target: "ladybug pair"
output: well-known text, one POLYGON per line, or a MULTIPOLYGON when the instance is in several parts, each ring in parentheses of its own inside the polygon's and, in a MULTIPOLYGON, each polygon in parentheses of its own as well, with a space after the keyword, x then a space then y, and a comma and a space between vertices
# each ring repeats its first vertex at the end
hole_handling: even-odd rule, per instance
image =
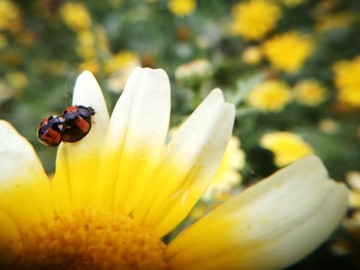
POLYGON ((54 115, 44 119, 40 124, 37 131, 39 141, 45 145, 50 146, 55 146, 59 145, 62 141, 67 142, 75 142, 80 140, 87 135, 91 128, 91 116, 95 114, 95 110, 91 107, 87 107, 80 105, 75 105, 69 107, 62 112, 61 115, 54 115))

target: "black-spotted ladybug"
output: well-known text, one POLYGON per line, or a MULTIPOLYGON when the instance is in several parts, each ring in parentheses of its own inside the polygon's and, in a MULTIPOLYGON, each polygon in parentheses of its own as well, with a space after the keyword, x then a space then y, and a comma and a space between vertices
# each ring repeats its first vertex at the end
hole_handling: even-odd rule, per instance
POLYGON ((87 107, 79 105, 75 105, 70 107, 63 111, 61 115, 65 120, 65 128, 62 133, 64 142, 75 142, 80 140, 87 135, 91 128, 91 116, 95 114, 95 110, 91 107, 87 107))
POLYGON ((65 119, 59 116, 54 115, 44 119, 40 124, 38 128, 38 138, 40 142, 46 145, 52 146, 56 146, 60 144, 60 142, 63 140, 62 135, 63 130, 64 132, 65 126, 65 119))
POLYGON ((75 142, 80 140, 86 136, 90 130, 92 125, 91 120, 91 116, 95 114, 95 110, 91 107, 87 107, 80 105, 73 105, 64 110, 59 116, 54 115, 47 118, 43 120, 40 124, 38 128, 38 138, 40 142, 46 145, 51 146, 55 146, 59 145, 61 141, 68 142, 75 142))

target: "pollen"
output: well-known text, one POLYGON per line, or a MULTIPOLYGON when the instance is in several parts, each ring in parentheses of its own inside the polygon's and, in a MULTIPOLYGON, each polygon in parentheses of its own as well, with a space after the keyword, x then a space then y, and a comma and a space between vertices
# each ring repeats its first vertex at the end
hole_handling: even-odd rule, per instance
POLYGON ((126 215, 115 213, 101 213, 94 211, 89 212, 80 212, 64 217, 57 217, 55 221, 52 225, 42 224, 33 230, 32 233, 23 236, 23 247, 19 254, 18 265, 18 269, 64 269, 68 270, 86 269, 90 270, 95 269, 110 269, 135 270, 168 269, 167 263, 164 258, 166 246, 158 237, 153 234, 151 230, 135 223, 132 218, 126 215))

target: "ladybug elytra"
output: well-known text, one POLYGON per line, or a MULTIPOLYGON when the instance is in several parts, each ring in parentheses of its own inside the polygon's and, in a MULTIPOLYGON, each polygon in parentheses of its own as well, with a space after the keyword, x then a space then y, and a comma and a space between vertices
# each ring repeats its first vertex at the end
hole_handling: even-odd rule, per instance
POLYGON ((75 142, 80 140, 86 136, 90 130, 92 125, 91 120, 91 116, 95 114, 95 110, 91 107, 87 107, 80 105, 73 105, 64 110, 60 115, 54 115, 44 119, 40 124, 37 131, 39 141, 44 144, 50 146, 55 146, 59 145, 61 141, 68 142, 75 142))

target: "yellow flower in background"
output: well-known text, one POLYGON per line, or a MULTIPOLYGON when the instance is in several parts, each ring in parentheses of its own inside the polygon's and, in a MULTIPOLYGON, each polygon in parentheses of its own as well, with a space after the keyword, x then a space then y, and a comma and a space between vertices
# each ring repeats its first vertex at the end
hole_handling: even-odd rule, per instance
POLYGON ((241 36, 246 40, 260 40, 268 33, 276 27, 276 24, 281 15, 281 11, 278 5, 274 4, 272 1, 264 0, 250 0, 245 2, 240 3, 234 6, 233 13, 234 19, 232 23, 232 29, 234 33, 241 36))
POLYGON ((196 7, 196 1, 194 0, 169 0, 169 4, 168 6, 170 11, 177 16, 181 17, 190 15, 191 14, 195 11, 196 7))
POLYGON ((85 61, 84 65, 85 69, 97 73, 99 69, 98 59, 97 55, 102 54, 108 54, 108 45, 107 38, 105 32, 103 28, 99 26, 94 28, 94 32, 90 29, 84 30, 77 32, 77 36, 76 53, 85 61))
MULTIPOLYGON (((350 207, 355 208, 360 214, 360 172, 356 171, 350 171, 352 172, 348 172, 346 176, 346 180, 350 187, 349 196, 349 201, 350 207)), ((360 225, 359 223, 358 229, 360 229, 360 225)))
POLYGON ((307 143, 299 136, 293 133, 289 132, 272 132, 263 135, 260 140, 260 144, 262 147, 271 151, 274 153, 275 163, 277 166, 281 167, 293 162, 301 158, 309 155, 313 153, 312 147, 307 143))
POLYGON ((126 81, 132 72, 135 68, 141 66, 141 63, 139 57, 136 53, 129 51, 121 51, 116 54, 111 56, 106 60, 104 68, 107 73, 109 74, 109 78, 107 82, 109 90, 110 90, 116 93, 120 93, 124 89, 126 81))
POLYGON ((267 80, 262 82, 257 85, 251 90, 246 98, 247 103, 252 106, 262 111, 267 112, 276 112, 282 110, 288 103, 291 99, 291 93, 289 88, 284 82, 274 79, 270 79, 272 80, 267 80))
POLYGON ((258 46, 253 45, 253 46, 246 47, 242 53, 241 57, 242 61, 246 64, 253 65, 260 63, 263 57, 262 52, 260 47, 258 46))
POLYGON ((240 140, 236 137, 232 136, 229 141, 227 146, 223 157, 217 172, 211 181, 210 185, 205 192, 201 198, 206 201, 210 200, 219 194, 223 194, 229 192, 233 188, 240 185, 242 178, 239 171, 244 165, 245 159, 245 153, 241 150, 240 145, 240 140))
POLYGON ((85 61, 86 69, 89 69, 94 72, 97 72, 99 68, 99 64, 97 60, 97 55, 105 53, 108 53, 108 43, 106 35, 104 28, 98 25, 91 27, 92 25, 91 18, 89 13, 85 6, 80 3, 74 2, 67 2, 61 7, 60 12, 66 24, 68 24, 76 33, 77 44, 76 45, 76 51, 77 55, 81 57, 85 61))
POLYGON ((117 53, 108 58, 105 64, 104 68, 107 73, 107 74, 111 74, 122 68, 126 67, 131 62, 135 61, 139 62, 139 56, 134 52, 126 50, 117 53))
POLYGON ((315 80, 311 79, 307 79, 305 80, 299 81, 294 87, 295 96, 299 102, 305 105, 313 106, 317 105, 323 101, 326 97, 326 90, 324 86, 319 82, 315 80))
POLYGON ((58 149, 55 174, 50 182, 32 146, 8 122, 0 121, 0 245, 2 264, 11 269, 111 269, 132 270, 165 269, 169 270, 188 269, 266 269, 283 268, 304 257, 317 247, 336 229, 346 210, 347 189, 343 186, 329 179, 326 170, 319 158, 313 156, 300 160, 257 184, 238 194, 183 231, 168 243, 161 241, 162 237, 173 230, 189 213, 207 187, 215 173, 231 134, 235 113, 234 107, 224 102, 221 90, 215 89, 183 124, 173 139, 166 144, 170 113, 170 90, 169 79, 164 71, 137 68, 130 77, 110 119, 101 90, 91 73, 85 72, 78 77, 74 90, 73 103, 93 107, 96 112, 90 132, 84 139, 74 143, 61 143, 58 149))
POLYGON ((108 53, 109 51, 109 43, 106 31, 104 27, 98 24, 94 27, 94 34, 96 38, 96 46, 98 51, 100 52, 97 52, 101 54, 104 53, 108 53))
POLYGON ((28 80, 27 75, 22 72, 18 71, 14 71, 6 74, 6 78, 10 86, 15 89, 24 89, 28 84, 28 80))
POLYGON ((68 2, 64 4, 63 4, 61 8, 60 9, 60 13, 62 17, 66 24, 74 30, 76 31, 80 31, 89 29, 91 25, 91 19, 89 14, 86 8, 81 3, 75 2, 68 2))
POLYGON ((96 57, 95 38, 91 30, 84 30, 78 33, 77 34, 77 40, 76 51, 79 56, 84 59, 88 59, 96 57))
POLYGON ((77 41, 75 50, 76 50, 77 55, 83 59, 84 61, 83 65, 81 66, 81 70, 88 70, 95 74, 97 74, 99 70, 99 63, 97 58, 96 43, 95 37, 92 31, 88 30, 85 30, 78 32, 76 36, 77 41))
POLYGON ((7 83, 2 80, 0 80, 0 105, 6 101, 10 99, 16 95, 15 91, 13 91, 13 90, 7 83))
POLYGON ((89 70, 94 73, 97 73, 99 69, 99 63, 97 55, 100 54, 108 54, 108 44, 106 35, 105 30, 101 27, 97 25, 94 29, 85 29, 76 33, 77 35, 76 53, 85 61, 83 66, 85 70, 89 70))
POLYGON ((337 97, 339 101, 354 107, 360 107, 360 75, 359 77, 360 71, 360 56, 358 56, 352 60, 347 60, 339 61, 334 65, 335 77, 334 79, 336 87, 338 88, 338 93, 337 97))
POLYGON ((302 68, 304 63, 314 50, 314 44, 313 40, 309 37, 296 32, 290 32, 286 33, 277 35, 266 41, 263 45, 263 52, 265 56, 271 64, 275 69, 291 73, 295 72, 302 68))
POLYGON ((20 12, 16 4, 12 1, 4 0, 0 0, 0 30, 6 30, 15 31, 19 28, 19 24, 18 20, 20 19, 20 12))

